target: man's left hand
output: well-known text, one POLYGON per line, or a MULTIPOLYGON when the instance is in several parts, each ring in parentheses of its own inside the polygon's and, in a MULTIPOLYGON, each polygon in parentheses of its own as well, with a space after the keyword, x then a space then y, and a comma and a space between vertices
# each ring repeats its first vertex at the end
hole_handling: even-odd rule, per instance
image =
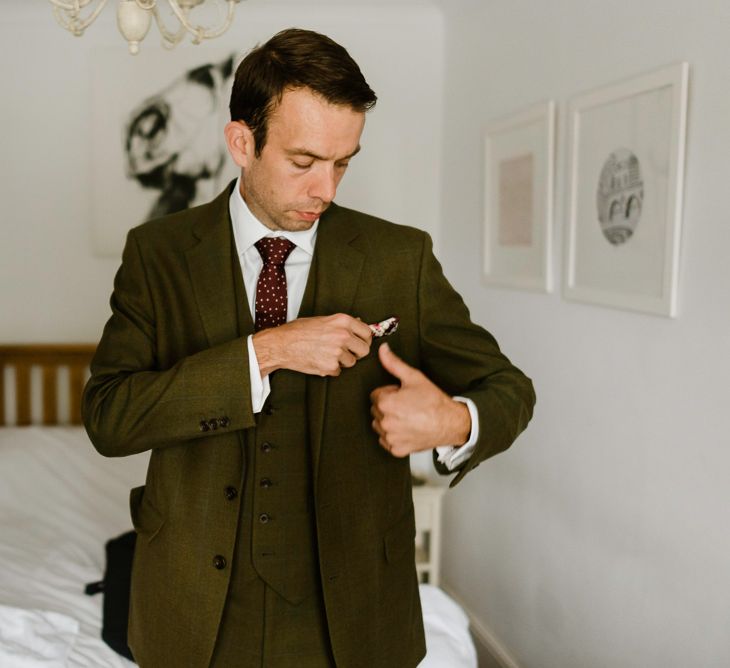
POLYGON ((434 384, 420 371, 410 366, 391 351, 387 343, 383 343, 378 350, 380 362, 386 370, 400 381, 400 385, 389 385, 377 388, 371 394, 372 427, 379 436, 380 445, 397 457, 405 457, 414 452, 431 449, 444 445, 458 446, 464 444, 469 438, 471 423, 468 406, 454 400, 434 384))

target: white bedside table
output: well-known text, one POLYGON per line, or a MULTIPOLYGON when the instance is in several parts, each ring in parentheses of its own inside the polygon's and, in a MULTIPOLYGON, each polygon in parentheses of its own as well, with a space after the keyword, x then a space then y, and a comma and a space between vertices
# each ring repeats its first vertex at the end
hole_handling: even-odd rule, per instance
POLYGON ((420 582, 438 586, 439 582, 441 547, 441 507, 443 495, 446 488, 427 484, 413 485, 413 498, 415 511, 416 533, 416 560, 417 570, 420 582))

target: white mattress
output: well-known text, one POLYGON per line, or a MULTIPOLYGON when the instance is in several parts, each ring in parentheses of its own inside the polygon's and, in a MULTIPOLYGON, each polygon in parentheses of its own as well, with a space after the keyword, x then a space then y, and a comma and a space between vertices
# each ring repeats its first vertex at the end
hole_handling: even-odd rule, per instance
MULTIPOLYGON (((102 579, 105 540, 131 529, 127 501, 130 488, 144 483, 148 455, 139 455, 122 459, 105 459, 96 453, 81 428, 69 427, 0 428, 0 667, 7 668, 123 668, 135 665, 115 653, 100 639, 102 597, 83 594, 84 583, 102 579)), ((429 653, 420 668, 476 668, 476 657, 465 613, 441 589, 422 584, 421 594, 429 653)))

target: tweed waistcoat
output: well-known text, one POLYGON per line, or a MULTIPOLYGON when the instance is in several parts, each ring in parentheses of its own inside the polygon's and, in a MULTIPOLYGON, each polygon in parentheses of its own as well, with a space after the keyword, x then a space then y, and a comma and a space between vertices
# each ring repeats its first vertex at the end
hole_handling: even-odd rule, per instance
POLYGON ((256 572, 274 590, 291 603, 298 603, 319 588, 313 502, 306 416, 305 383, 303 374, 280 369, 271 376, 271 393, 258 420, 255 432, 248 440, 251 466, 246 477, 253 496, 250 511, 252 515, 251 532, 251 559, 256 572))

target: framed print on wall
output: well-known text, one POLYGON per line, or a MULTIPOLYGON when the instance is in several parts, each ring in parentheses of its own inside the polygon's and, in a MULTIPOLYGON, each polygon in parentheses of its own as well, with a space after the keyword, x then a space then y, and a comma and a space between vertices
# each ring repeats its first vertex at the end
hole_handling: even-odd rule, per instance
POLYGON ((238 56, 228 50, 202 51, 193 48, 176 50, 173 57, 169 50, 150 48, 131 58, 122 48, 101 47, 92 50, 91 144, 93 169, 90 178, 92 248, 96 256, 119 258, 129 229, 146 221, 210 201, 238 173, 226 150, 222 130, 228 119, 227 103, 238 56))
POLYGON ((566 298, 671 317, 676 316, 688 80, 689 64, 681 63, 576 97, 570 102, 570 165, 564 294, 566 298))
POLYGON ((499 286, 549 292, 552 288, 551 261, 555 131, 555 102, 549 101, 489 124, 485 133, 485 171, 483 245, 483 278, 486 283, 499 286))

